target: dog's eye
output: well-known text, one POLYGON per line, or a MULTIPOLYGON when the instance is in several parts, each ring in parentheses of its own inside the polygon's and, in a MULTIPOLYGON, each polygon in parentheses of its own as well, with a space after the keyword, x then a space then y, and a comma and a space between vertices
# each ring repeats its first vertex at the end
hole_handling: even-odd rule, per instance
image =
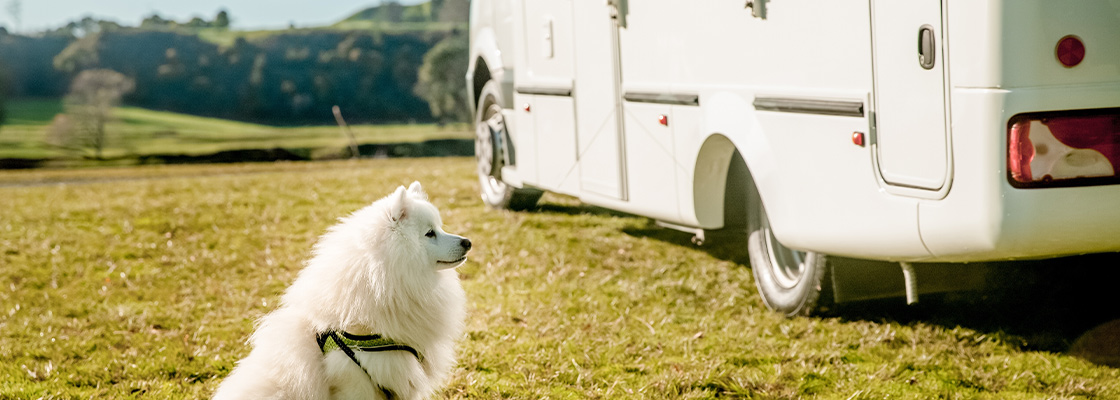
POLYGON ((429 230, 425 235, 426 237, 433 238, 437 235, 436 234, 434 230, 429 230))

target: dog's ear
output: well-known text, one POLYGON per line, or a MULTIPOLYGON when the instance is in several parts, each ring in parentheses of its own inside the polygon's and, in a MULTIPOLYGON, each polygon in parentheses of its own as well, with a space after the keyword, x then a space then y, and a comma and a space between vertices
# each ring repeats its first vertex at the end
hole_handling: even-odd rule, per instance
POLYGON ((414 181, 409 187, 408 190, 413 196, 419 199, 427 201, 428 197, 426 194, 418 181, 414 181))
POLYGON ((389 219, 393 222, 398 222, 404 219, 407 214, 407 204, 408 198, 406 189, 402 186, 399 186, 394 193, 390 195, 389 219))

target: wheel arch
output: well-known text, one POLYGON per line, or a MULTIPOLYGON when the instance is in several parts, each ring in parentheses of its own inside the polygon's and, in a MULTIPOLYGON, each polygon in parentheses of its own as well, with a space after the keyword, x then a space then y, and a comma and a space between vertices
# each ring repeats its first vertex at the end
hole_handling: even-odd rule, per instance
POLYGON ((494 31, 488 27, 482 27, 475 32, 471 42, 471 56, 467 71, 468 90, 470 90, 470 99, 472 111, 477 112, 478 101, 483 86, 492 79, 501 83, 503 99, 507 101, 512 98, 512 73, 506 73, 501 53, 494 31))
POLYGON ((488 65, 482 57, 478 57, 473 70, 467 77, 468 87, 470 91, 470 103, 472 114, 477 113, 477 109, 482 90, 485 85, 491 78, 491 74, 488 68, 488 65))
POLYGON ((735 185, 731 185, 729 178, 741 177, 741 175, 732 175, 733 169, 731 163, 738 151, 734 144, 726 135, 716 133, 709 136, 701 146, 696 159, 693 181, 693 202, 698 223, 700 227, 707 229, 716 229, 733 225, 736 221, 729 221, 725 218, 729 215, 735 217, 734 213, 728 213, 726 208, 729 203, 728 194, 734 194, 735 185))
POLYGON ((693 174, 693 202, 695 215, 698 226, 704 229, 719 229, 747 224, 747 216, 740 206, 746 200, 747 190, 762 191, 766 178, 770 178, 777 164, 772 148, 757 118, 749 93, 733 91, 719 91, 702 96, 701 103, 703 118, 701 130, 707 133, 696 154, 696 162, 693 174))

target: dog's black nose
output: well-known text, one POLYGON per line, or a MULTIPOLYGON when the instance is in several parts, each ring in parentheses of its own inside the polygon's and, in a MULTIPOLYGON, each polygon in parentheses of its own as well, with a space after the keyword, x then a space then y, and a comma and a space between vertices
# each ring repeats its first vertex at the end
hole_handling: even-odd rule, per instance
POLYGON ((460 245, 466 250, 470 250, 472 246, 471 241, 465 238, 461 240, 460 245))

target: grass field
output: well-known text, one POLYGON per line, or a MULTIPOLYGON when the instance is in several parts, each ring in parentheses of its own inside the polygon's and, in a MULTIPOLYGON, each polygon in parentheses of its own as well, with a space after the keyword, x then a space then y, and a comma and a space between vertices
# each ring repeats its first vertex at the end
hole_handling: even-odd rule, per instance
MULTIPOLYGON (((488 210, 478 201, 472 159, 442 158, 233 165, 173 166, 67 171, 0 171, 0 313, 0 399, 143 398, 206 398, 248 349, 244 344, 256 318, 271 310, 306 258, 313 242, 334 220, 414 180, 420 180, 442 211, 447 231, 471 237, 475 247, 468 262, 459 269, 469 300, 468 332, 460 341, 460 363, 442 398, 660 398, 683 399, 722 398, 926 399, 933 398, 1120 398, 1120 370, 1062 354, 1072 336, 1046 325, 1022 324, 1016 313, 1050 315, 1063 326, 1086 322, 1069 320, 1066 301, 1055 308, 1036 300, 1012 304, 998 300, 933 302, 918 310, 875 303, 855 305, 829 317, 785 319, 764 309, 736 242, 697 249, 685 235, 655 227, 649 220, 587 207, 570 198, 548 195, 538 210, 517 213, 488 210)), ((1115 295, 1111 303, 1088 305, 1097 315, 1115 307, 1115 295)))
MULTIPOLYGON (((278 127, 121 106, 114 111, 115 120, 106 127, 110 140, 104 154, 105 158, 130 157, 159 154, 203 155, 228 150, 282 148, 306 148, 343 149, 349 144, 348 140, 338 126, 278 127)), ((76 156, 46 144, 47 129, 55 115, 64 111, 58 99, 12 100, 8 106, 8 120, 0 129, 0 158, 19 158, 38 159, 76 156)), ((415 142, 434 139, 469 139, 473 134, 465 124, 438 127, 433 124, 407 124, 403 125, 359 125, 351 127, 359 144, 376 143, 415 142)))

